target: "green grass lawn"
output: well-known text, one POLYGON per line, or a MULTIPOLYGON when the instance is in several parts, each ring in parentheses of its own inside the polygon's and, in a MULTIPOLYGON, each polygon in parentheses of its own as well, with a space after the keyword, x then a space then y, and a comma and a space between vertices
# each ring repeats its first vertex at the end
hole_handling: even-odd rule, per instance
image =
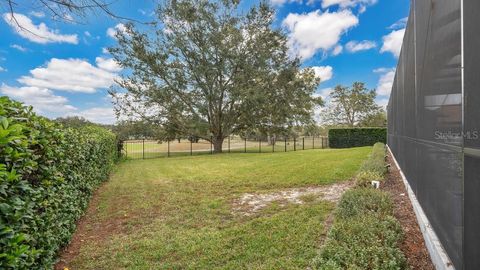
POLYGON ((80 252, 66 265, 71 269, 304 269, 310 265, 319 248, 319 240, 324 230, 324 222, 335 206, 331 203, 307 199, 305 204, 273 204, 251 216, 243 216, 232 211, 232 202, 246 192, 266 193, 286 188, 328 184, 350 179, 370 152, 372 147, 363 148, 312 150, 285 153, 243 154, 227 154, 124 161, 109 180, 99 191, 95 200, 95 208, 90 210, 80 234, 80 252))

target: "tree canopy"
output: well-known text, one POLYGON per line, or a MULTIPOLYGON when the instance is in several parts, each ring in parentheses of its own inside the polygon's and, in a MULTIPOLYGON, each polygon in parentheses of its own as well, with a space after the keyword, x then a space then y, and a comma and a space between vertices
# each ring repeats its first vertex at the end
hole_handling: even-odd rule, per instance
POLYGON ((381 112, 381 108, 375 103, 376 91, 367 89, 364 83, 360 82, 354 82, 351 87, 339 85, 335 87, 333 91, 330 94, 330 101, 327 107, 322 114, 322 121, 326 124, 341 126, 347 126, 351 127, 361 125, 367 123, 372 122, 375 117, 379 117, 379 112, 381 112))
POLYGON ((359 126, 368 127, 386 127, 387 125, 387 115, 385 111, 386 110, 380 109, 377 113, 371 114, 364 118, 359 124, 359 126))
POLYGON ((298 58, 288 55, 287 39, 281 29, 273 29, 274 11, 265 1, 243 12, 235 0, 200 1, 171 0, 158 7, 156 23, 140 29, 131 23, 127 24, 124 32, 117 32, 118 46, 108 49, 116 61, 129 72, 117 81, 118 87, 111 89, 117 114, 147 121, 160 125, 170 133, 186 137, 193 136, 212 141, 215 152, 221 152, 224 138, 232 134, 253 130, 261 130, 265 133, 273 132, 300 124, 311 123, 314 106, 322 104, 322 99, 311 96, 321 82, 310 68, 301 69, 298 58))

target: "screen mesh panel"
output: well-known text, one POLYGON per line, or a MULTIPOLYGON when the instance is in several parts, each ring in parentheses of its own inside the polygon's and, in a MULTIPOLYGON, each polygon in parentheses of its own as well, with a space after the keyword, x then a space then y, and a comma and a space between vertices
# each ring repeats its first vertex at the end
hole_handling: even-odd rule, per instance
POLYGON ((463 135, 462 49, 461 0, 417 0, 411 2, 411 10, 405 33, 403 45, 388 106, 388 144, 407 178, 432 226, 457 269, 463 269, 464 228, 463 223, 463 183, 464 179, 463 170, 463 135))

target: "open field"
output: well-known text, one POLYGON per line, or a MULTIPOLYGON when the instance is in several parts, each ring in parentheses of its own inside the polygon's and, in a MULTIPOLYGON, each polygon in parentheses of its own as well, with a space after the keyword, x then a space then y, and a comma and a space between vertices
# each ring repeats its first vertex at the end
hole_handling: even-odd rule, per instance
MULTIPOLYGON (((170 156, 195 155, 209 153, 212 151, 212 145, 207 140, 201 140, 197 143, 191 143, 185 138, 180 141, 160 142, 153 140, 130 140, 124 142, 123 151, 128 158, 150 158, 167 156, 170 151, 170 156)), ((255 153, 262 152, 280 152, 300 150, 317 149, 327 148, 327 137, 309 137, 286 140, 277 140, 275 145, 269 144, 266 141, 244 140, 238 137, 233 137, 230 141, 226 138, 223 144, 223 152, 237 153, 244 152, 255 153)))
POLYGON ((269 194, 278 195, 287 190, 291 193, 301 190, 312 190, 351 179, 364 159, 370 154, 371 147, 335 150, 331 149, 269 154, 231 154, 176 157, 168 159, 133 160, 122 163, 108 181, 98 191, 70 246, 64 254, 59 265, 75 269, 306 269, 317 254, 325 229, 324 224, 334 207, 334 202, 322 200, 321 194, 313 193, 297 197, 299 203, 293 203, 288 200, 270 200, 260 210, 246 214, 235 209, 239 206, 234 204, 247 193, 260 194, 262 198, 269 194))

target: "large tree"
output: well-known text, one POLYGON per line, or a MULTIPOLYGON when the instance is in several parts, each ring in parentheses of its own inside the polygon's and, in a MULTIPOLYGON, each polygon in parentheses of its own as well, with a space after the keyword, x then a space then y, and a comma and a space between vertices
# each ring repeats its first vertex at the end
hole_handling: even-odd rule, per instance
POLYGON ((199 1, 173 0, 165 2, 157 11, 157 22, 150 28, 143 26, 143 31, 128 23, 125 32, 117 32, 118 46, 109 50, 120 65, 130 72, 117 81, 119 87, 112 89, 116 113, 149 121, 183 137, 195 136, 213 142, 215 152, 221 152, 224 139, 229 135, 250 130, 274 130, 298 124, 311 122, 314 107, 320 104, 322 99, 311 97, 320 82, 311 69, 301 69, 298 58, 288 55, 287 38, 282 31, 272 27, 275 16, 272 8, 265 1, 244 12, 235 0, 199 1))
POLYGON ((377 113, 369 115, 359 123, 359 126, 366 127, 386 127, 387 125, 387 116, 385 110, 381 109, 377 112, 377 113))
POLYGON ((341 126, 347 126, 351 127, 356 126, 368 119, 379 113, 381 109, 375 102, 376 94, 376 90, 370 90, 366 88, 364 83, 360 82, 354 82, 351 87, 339 85, 335 87, 329 96, 330 100, 328 105, 322 114, 322 120, 325 124, 341 126))

